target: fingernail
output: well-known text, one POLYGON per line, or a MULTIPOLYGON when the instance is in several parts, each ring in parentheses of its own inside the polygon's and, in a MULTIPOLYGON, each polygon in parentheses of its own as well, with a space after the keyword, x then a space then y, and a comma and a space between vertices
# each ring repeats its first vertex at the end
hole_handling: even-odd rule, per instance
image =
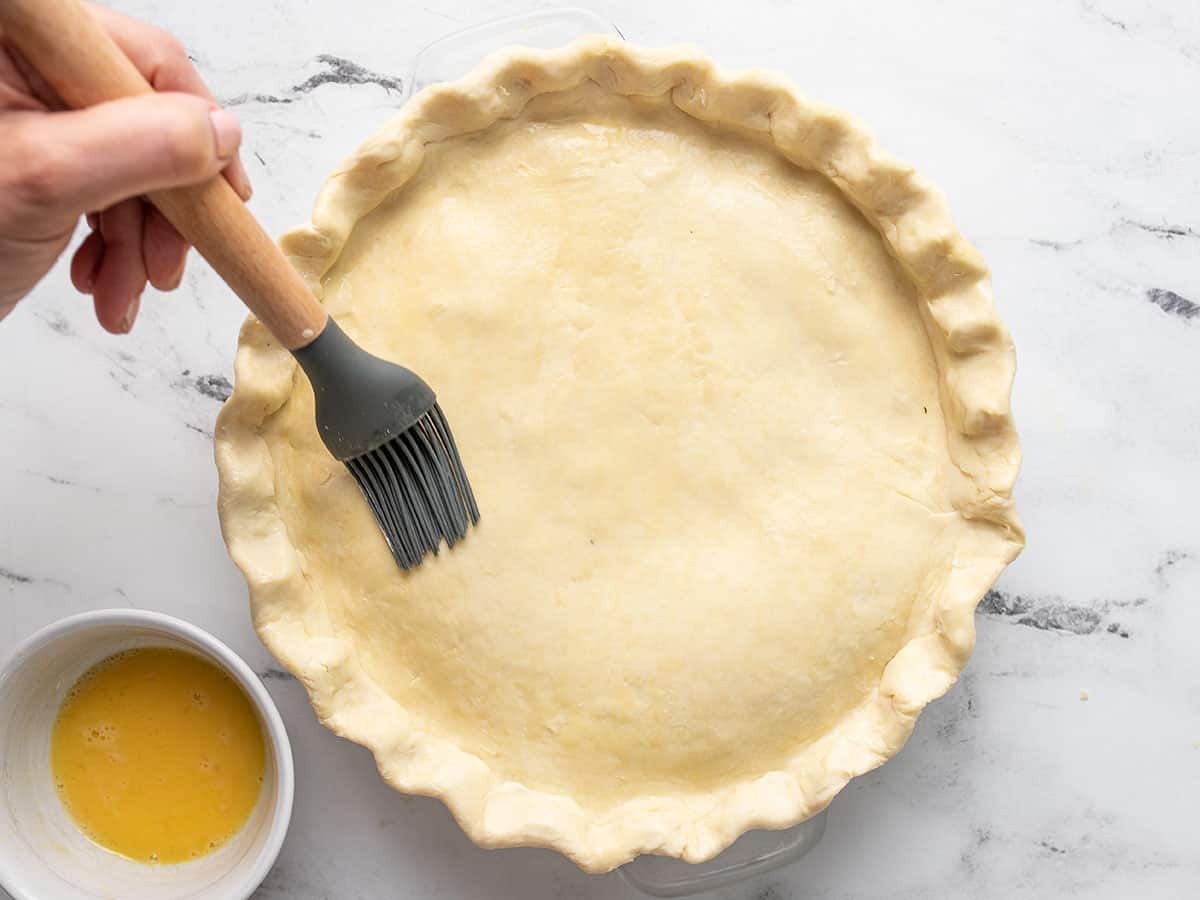
POLYGON ((121 333, 126 334, 130 332, 132 328, 140 307, 140 294, 129 303, 121 320, 120 327, 121 333))
POLYGON ((235 173, 232 167, 228 170, 233 176, 229 179, 240 199, 244 202, 248 202, 253 194, 253 189, 247 177, 244 172, 235 173))
POLYGON ((240 143, 241 135, 241 127, 237 118, 226 110, 218 108, 210 111, 210 119, 213 129, 216 153, 219 159, 225 160, 233 157, 240 143))

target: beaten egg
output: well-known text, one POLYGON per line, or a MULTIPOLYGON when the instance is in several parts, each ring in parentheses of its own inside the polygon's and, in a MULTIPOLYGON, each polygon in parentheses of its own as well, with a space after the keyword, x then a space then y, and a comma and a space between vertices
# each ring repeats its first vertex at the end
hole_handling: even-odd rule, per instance
POLYGON ((266 753, 263 732, 252 703, 229 675, 206 659, 175 648, 149 647, 129 650, 105 659, 84 674, 66 695, 51 735, 51 769, 60 799, 84 833, 99 845, 133 860, 154 864, 183 863, 211 852, 237 833, 253 811, 262 788, 266 753))

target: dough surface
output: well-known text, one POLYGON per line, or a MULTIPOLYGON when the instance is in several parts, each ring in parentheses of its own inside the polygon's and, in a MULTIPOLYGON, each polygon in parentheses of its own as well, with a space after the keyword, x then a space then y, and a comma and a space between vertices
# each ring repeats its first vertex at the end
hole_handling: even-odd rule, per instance
MULTIPOLYGON (((670 90, 621 89, 622 73, 538 86, 513 55, 479 81, 504 98, 506 84, 528 92, 514 114, 447 130, 437 108, 478 97, 425 97, 425 120, 409 117, 406 133, 425 137, 416 166, 397 142, 367 148, 330 182, 313 220, 341 212, 363 158, 412 170, 366 180, 331 252, 329 230, 310 226, 283 241, 341 326, 368 350, 411 367, 433 385, 452 425, 484 517, 459 548, 401 573, 348 472, 319 443, 308 382, 254 322, 242 337, 237 390, 217 435, 225 533, 254 590, 255 621, 269 646, 305 681, 326 724, 373 747, 386 777, 400 788, 442 795, 481 844, 542 843, 562 849, 587 868, 605 869, 645 849, 704 859, 753 824, 785 825, 818 811, 849 776, 879 763, 902 744, 921 705, 948 687, 970 648, 970 609, 1021 541, 1004 480, 1015 474, 1016 449, 1003 428, 983 432, 1011 457, 1011 474, 972 434, 942 331, 925 283, 876 215, 819 166, 806 167, 742 122, 692 115, 670 90), (257 506, 246 505, 247 483, 258 484, 257 506)), ((600 41, 575 47, 576 60, 639 52, 600 41)), ((990 340, 1008 341, 988 306, 990 340)))

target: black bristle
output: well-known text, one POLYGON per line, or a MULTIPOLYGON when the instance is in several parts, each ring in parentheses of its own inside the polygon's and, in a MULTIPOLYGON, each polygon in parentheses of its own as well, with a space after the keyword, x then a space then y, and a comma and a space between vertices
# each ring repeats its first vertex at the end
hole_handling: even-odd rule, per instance
POLYGON ((464 537, 469 526, 479 521, 479 511, 449 427, 437 403, 407 430, 371 452, 349 459, 346 463, 373 511, 396 561, 404 570, 415 568, 428 552, 437 556, 442 540, 451 548, 464 537))

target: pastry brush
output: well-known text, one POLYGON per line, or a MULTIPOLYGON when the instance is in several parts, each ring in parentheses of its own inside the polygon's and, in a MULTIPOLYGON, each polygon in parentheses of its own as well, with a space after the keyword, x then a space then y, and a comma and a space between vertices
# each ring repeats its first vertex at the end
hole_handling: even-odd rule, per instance
MULTIPOLYGON (((355 344, 332 319, 224 179, 219 177, 201 185, 155 192, 147 197, 197 250, 302 367, 314 389, 317 430, 329 452, 348 467, 378 521, 396 562, 405 570, 417 566, 427 553, 437 554, 443 541, 452 548, 478 520, 479 512, 451 431, 432 389, 412 371, 372 355, 355 344)), ((0 24, 6 37, 72 108, 152 92, 151 86, 77 0, 0 0, 0 24)))

